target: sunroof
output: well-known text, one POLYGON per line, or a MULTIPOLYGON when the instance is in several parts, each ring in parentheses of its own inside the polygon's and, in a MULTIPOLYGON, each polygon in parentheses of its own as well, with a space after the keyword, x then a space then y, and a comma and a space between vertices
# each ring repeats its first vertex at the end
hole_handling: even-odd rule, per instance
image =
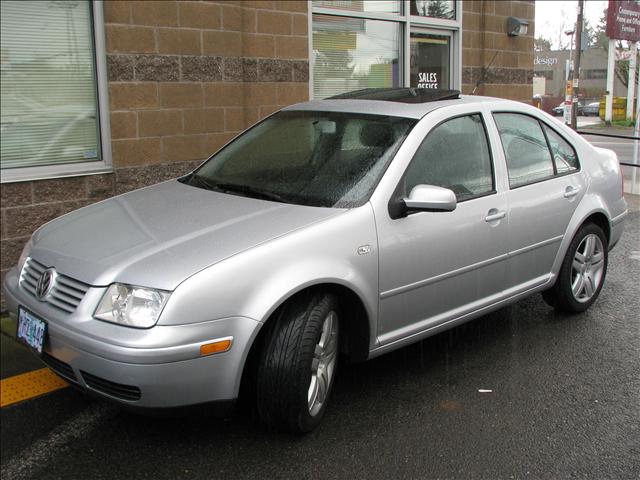
POLYGON ((460 96, 460 91, 456 90, 434 89, 398 88, 368 88, 344 93, 327 98, 330 99, 353 99, 390 101, 404 103, 423 103, 451 99, 458 99, 460 96))

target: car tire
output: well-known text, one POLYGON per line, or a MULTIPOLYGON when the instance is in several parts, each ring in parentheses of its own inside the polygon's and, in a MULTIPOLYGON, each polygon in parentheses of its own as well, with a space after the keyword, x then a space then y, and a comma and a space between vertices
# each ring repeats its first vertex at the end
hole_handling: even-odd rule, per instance
POLYGON ((257 383, 257 405, 260 417, 266 424, 279 430, 295 433, 308 432, 316 427, 324 415, 334 381, 338 362, 339 332, 339 303, 336 295, 325 293, 311 293, 300 295, 282 306, 268 325, 267 337, 258 368, 257 383))
POLYGON ((560 269, 555 285, 550 289, 542 293, 544 300, 558 311, 573 313, 579 313, 588 309, 596 300, 603 286, 605 280, 608 262, 608 244, 606 236, 600 227, 594 224, 586 224, 581 227, 574 237, 568 249, 560 269))

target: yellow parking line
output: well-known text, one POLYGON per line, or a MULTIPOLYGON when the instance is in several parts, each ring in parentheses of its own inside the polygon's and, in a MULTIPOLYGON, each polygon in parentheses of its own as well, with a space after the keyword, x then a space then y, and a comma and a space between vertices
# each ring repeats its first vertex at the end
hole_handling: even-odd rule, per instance
POLYGON ((16 403, 54 391, 69 386, 66 382, 62 380, 47 368, 44 368, 0 380, 0 407, 4 407, 16 403))

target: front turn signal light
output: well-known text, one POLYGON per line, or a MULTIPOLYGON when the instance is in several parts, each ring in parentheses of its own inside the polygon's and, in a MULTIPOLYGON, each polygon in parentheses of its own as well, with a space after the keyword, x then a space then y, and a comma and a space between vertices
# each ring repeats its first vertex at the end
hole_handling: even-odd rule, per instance
POLYGON ((204 344, 200 346, 200 355, 203 356, 209 355, 217 353, 221 353, 230 350, 232 342, 232 337, 228 337, 228 338, 217 340, 215 342, 204 344))

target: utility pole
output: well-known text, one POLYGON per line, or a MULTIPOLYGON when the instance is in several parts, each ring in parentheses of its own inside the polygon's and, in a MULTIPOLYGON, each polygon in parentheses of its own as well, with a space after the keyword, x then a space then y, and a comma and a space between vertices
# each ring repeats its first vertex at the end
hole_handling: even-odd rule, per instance
POLYGON ((571 109, 572 107, 571 124, 571 128, 575 130, 577 129, 577 118, 579 82, 581 57, 582 41, 583 20, 584 0, 578 0, 578 13, 575 38, 576 38, 575 59, 575 64, 572 77, 572 96, 573 94, 571 109))

